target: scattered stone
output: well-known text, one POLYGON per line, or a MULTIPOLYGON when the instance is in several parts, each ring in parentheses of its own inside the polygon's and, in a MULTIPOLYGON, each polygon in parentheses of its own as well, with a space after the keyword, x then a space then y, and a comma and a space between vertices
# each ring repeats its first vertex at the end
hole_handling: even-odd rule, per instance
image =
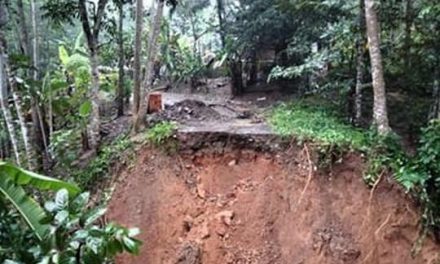
POLYGON ((183 225, 184 232, 189 232, 191 229, 193 225, 194 220, 191 216, 187 215, 184 220, 183 225))
POLYGON ((206 197, 206 191, 204 189, 202 184, 198 184, 197 187, 197 194, 200 198, 205 199, 206 197))
POLYGON ((224 237, 226 234, 227 230, 225 226, 223 225, 218 225, 216 229, 216 233, 221 237, 224 237))
POLYGON ((233 223, 232 222, 234 216, 234 212, 229 210, 225 210, 227 211, 223 211, 217 214, 217 218, 221 221, 227 226, 229 226, 233 223))
POLYGON ((208 226, 208 222, 204 222, 202 225, 200 233, 201 235, 201 239, 206 239, 210 237, 210 231, 208 226))
POLYGON ((233 159, 235 160, 230 161, 228 164, 228 166, 232 167, 233 166, 237 165, 237 160, 233 159))
POLYGON ((177 260, 173 263, 178 264, 201 264, 201 251, 199 245, 193 242, 185 242, 180 249, 177 258, 177 260))

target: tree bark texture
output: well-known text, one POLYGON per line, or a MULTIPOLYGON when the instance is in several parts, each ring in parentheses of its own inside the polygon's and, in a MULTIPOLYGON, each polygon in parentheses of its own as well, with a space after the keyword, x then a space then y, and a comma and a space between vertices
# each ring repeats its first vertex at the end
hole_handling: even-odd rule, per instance
POLYGON ((386 94, 382 58, 380 47, 380 31, 379 24, 374 4, 374 0, 365 0, 365 8, 366 20, 367 34, 369 46, 369 51, 371 63, 372 75, 372 79, 374 95, 373 121, 377 128, 379 134, 388 134, 391 130, 388 119, 386 94))
POLYGON ((161 23, 163 15, 163 11, 165 3, 163 0, 160 0, 157 8, 155 16, 153 20, 152 27, 150 34, 148 52, 148 58, 146 68, 146 77, 144 81, 143 86, 140 93, 140 105, 139 110, 136 116, 135 115, 134 131, 138 132, 145 122, 145 118, 147 113, 148 107, 149 93, 152 89, 153 71, 153 67, 157 56, 158 46, 158 39, 160 32, 161 23))

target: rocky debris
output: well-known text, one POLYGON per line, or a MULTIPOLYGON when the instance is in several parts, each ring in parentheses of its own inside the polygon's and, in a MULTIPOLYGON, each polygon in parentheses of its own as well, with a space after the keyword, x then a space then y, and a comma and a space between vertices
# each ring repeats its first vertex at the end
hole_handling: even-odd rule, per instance
POLYGON ((331 256, 335 259, 341 260, 345 263, 354 263, 359 257, 361 253, 351 235, 343 232, 334 227, 317 230, 314 234, 313 239, 313 249, 319 253, 317 254, 323 254, 331 256))
POLYGON ((204 222, 201 227, 200 232, 200 238, 202 239, 206 239, 210 237, 210 232, 208 224, 208 222, 204 222))
POLYGON ((199 245, 193 242, 185 242, 181 247, 179 251, 177 259, 174 263, 177 264, 201 264, 201 251, 199 245))
POLYGON ((216 230, 215 230, 218 236, 219 235, 221 237, 225 237, 225 236, 227 232, 227 228, 222 224, 223 225, 218 225, 216 226, 216 230))
POLYGON ((183 223, 183 228, 184 232, 189 232, 193 226, 194 220, 191 216, 187 215, 184 220, 183 223))
POLYGON ((197 190, 196 188, 197 194, 197 196, 202 199, 205 199, 206 197, 206 192, 202 183, 198 183, 200 184, 197 184, 197 190))
POLYGON ((237 165, 237 160, 235 159, 233 160, 231 160, 228 164, 228 166, 232 167, 233 166, 237 165))
POLYGON ((174 121, 182 123, 190 121, 206 121, 224 119, 218 112, 208 105, 201 101, 187 99, 172 105, 165 105, 165 109, 163 111, 150 115, 148 120, 150 124, 155 123, 166 120, 169 121, 174 121))
POLYGON ((217 214, 216 217, 227 226, 231 226, 232 224, 233 219, 235 215, 233 211, 229 210, 225 210, 217 214))

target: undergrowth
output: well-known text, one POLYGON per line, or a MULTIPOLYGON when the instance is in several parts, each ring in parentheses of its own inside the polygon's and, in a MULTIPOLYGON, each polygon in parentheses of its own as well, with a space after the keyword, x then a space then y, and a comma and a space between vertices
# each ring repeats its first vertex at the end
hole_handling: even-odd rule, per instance
POLYGON ((340 118, 336 117, 333 111, 323 106, 316 106, 310 105, 305 102, 300 102, 281 105, 275 108, 270 115, 269 122, 277 133, 286 137, 294 136, 300 144, 306 141, 313 142, 316 150, 319 155, 318 160, 320 166, 325 167, 330 166, 334 161, 339 159, 344 152, 351 150, 362 150, 365 148, 367 139, 365 135, 362 131, 342 122, 340 118))
POLYGON ((440 120, 430 122, 426 128, 422 129, 417 154, 413 156, 406 154, 401 145, 397 135, 380 136, 372 130, 361 130, 343 122, 333 111, 322 105, 317 106, 300 102, 280 105, 273 110, 269 117, 269 121, 276 132, 283 136, 291 136, 301 143, 305 141, 313 142, 320 156, 321 165, 328 165, 329 162, 333 162, 335 156, 342 157, 342 153, 354 150, 360 152, 366 157, 367 167, 364 173, 364 181, 371 186, 379 179, 381 174, 392 172, 396 181, 401 185, 420 202, 423 211, 422 218, 423 227, 432 231, 436 234, 440 233, 440 120))
POLYGON ((112 144, 106 146, 101 149, 95 158, 93 158, 87 166, 74 172, 73 175, 75 181, 81 188, 85 189, 89 189, 98 182, 102 182, 105 177, 108 177, 110 169, 112 164, 120 159, 122 155, 122 153, 133 146, 132 141, 126 136, 121 136, 115 140, 112 144))
POLYGON ((173 154, 177 152, 178 148, 178 142, 174 136, 177 128, 177 126, 174 122, 165 121, 155 125, 148 130, 146 136, 146 142, 159 149, 167 154, 173 154))
POLYGON ((166 121, 157 124, 148 130, 146 136, 147 141, 151 143, 156 146, 159 146, 166 142, 166 141, 174 135, 176 128, 177 128, 175 123, 166 121))
MULTIPOLYGON (((104 147, 98 152, 97 156, 92 159, 85 168, 78 169, 73 172, 73 177, 75 182, 84 189, 89 189, 101 182, 108 177, 111 166, 121 158, 124 151, 133 147, 133 143, 128 136, 124 135, 119 137, 112 143, 104 147)), ((176 128, 176 124, 169 122, 162 122, 149 129, 145 137, 146 141, 151 143, 156 146, 170 148, 166 143, 169 138, 173 136, 176 128)))

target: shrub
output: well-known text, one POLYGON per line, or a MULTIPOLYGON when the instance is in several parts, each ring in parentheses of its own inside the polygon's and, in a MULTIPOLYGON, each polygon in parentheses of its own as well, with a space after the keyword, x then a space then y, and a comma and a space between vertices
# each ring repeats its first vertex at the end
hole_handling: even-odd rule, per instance
POLYGON ((175 123, 169 122, 162 122, 157 124, 148 130, 146 137, 149 142, 157 146, 159 146, 174 135, 176 128, 177 128, 175 123))

